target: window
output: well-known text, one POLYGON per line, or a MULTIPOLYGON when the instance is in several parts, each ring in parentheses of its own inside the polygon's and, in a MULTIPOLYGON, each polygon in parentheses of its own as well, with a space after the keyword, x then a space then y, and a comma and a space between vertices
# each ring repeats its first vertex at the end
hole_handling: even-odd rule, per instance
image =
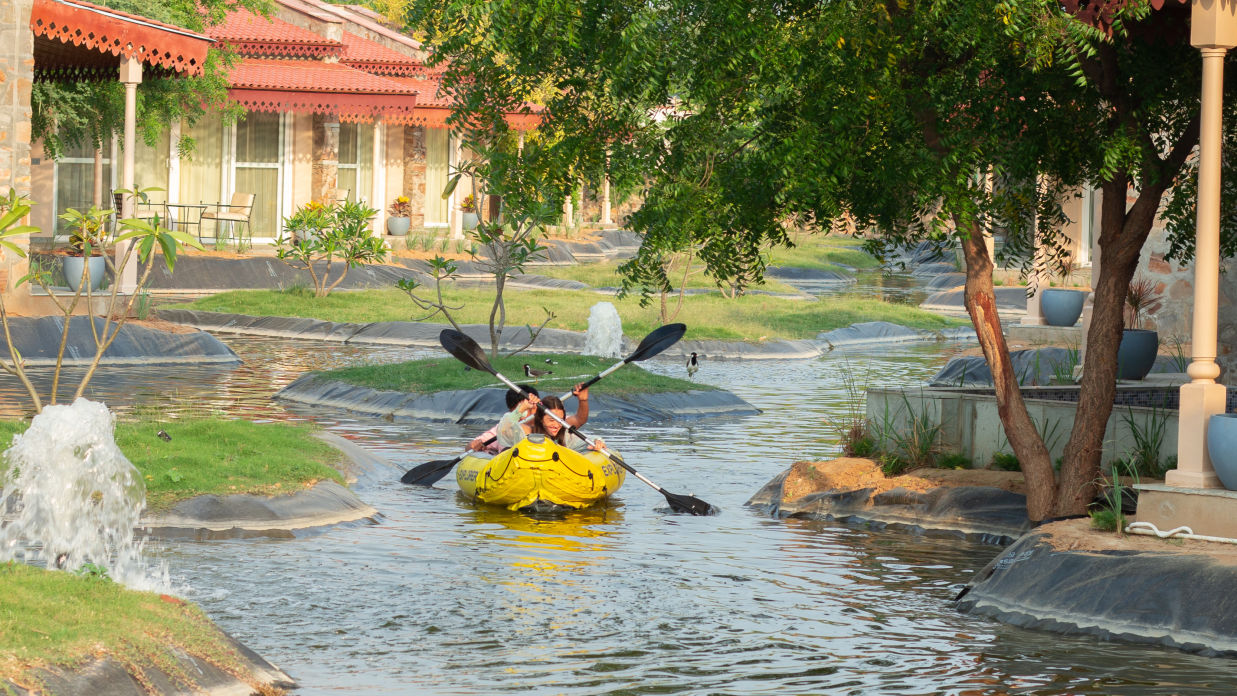
MULTIPOLYGON (((55 180, 55 231, 57 235, 67 234, 66 222, 58 217, 70 207, 86 212, 93 204, 95 187, 94 162, 95 149, 92 144, 65 147, 62 158, 56 161, 55 180)), ((108 209, 114 207, 109 194, 114 189, 112 175, 110 142, 103 147, 102 196, 99 208, 108 209)))
POLYGON ((449 139, 447 130, 442 128, 425 128, 426 157, 426 197, 424 209, 426 226, 447 226, 449 218, 449 201, 442 198, 442 194, 448 182, 449 139))
POLYGON ((281 222, 279 205, 281 178, 282 148, 281 127, 282 119, 280 114, 251 112, 236 122, 234 142, 234 185, 230 188, 235 192, 255 194, 254 205, 251 215, 251 230, 254 237, 278 237, 281 222))

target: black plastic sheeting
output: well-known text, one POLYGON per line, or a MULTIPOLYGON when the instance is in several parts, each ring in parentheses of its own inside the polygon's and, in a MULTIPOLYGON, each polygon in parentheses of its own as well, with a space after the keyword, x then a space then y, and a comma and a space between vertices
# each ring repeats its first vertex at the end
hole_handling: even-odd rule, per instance
POLYGON ((296 688, 296 684, 288 675, 220 629, 225 638, 240 655, 239 664, 230 670, 225 670, 210 660, 193 656, 182 650, 168 650, 165 665, 161 662, 142 664, 139 675, 127 671, 135 668, 111 657, 97 657, 73 668, 58 666, 44 666, 33 670, 41 683, 38 688, 27 689, 0 678, 0 692, 21 696, 36 696, 43 694, 127 696, 148 696, 152 694, 182 694, 188 690, 203 694, 250 693, 253 685, 232 673, 238 671, 252 675, 257 681, 282 689, 296 688))
POLYGON ((948 272, 937 275, 923 285, 925 290, 934 290, 955 289, 965 285, 966 277, 965 273, 952 272, 948 272))
MULTIPOLYGON (((240 363, 240 358, 222 342, 205 332, 171 333, 127 323, 104 354, 102 364, 121 365, 208 363, 240 363)), ((15 346, 27 364, 33 366, 54 366, 64 327, 64 317, 12 317, 8 319, 15 346)), ((90 321, 101 336, 105 323, 103 318, 78 316, 70 321, 64 361, 65 365, 85 365, 92 361, 97 349, 90 321)), ((0 358, 8 360, 10 356, 8 345, 0 340, 0 358)))
MULTIPOLYGON (((456 390, 425 394, 375 390, 325 378, 312 372, 299 378, 277 393, 274 398, 301 403, 331 407, 398 420, 418 420, 491 426, 506 412, 505 388, 488 388, 472 390, 456 390)), ((671 392, 621 397, 599 393, 591 393, 589 423, 646 422, 725 416, 741 416, 759 414, 759 410, 730 392, 719 390, 694 390, 687 392, 671 392)), ((566 403, 568 410, 573 413, 577 404, 570 398, 566 403)))
POLYGON ((178 536, 186 532, 192 535, 201 529, 215 531, 210 537, 216 539, 231 535, 242 536, 246 530, 289 530, 309 528, 372 517, 377 511, 363 502, 350 490, 332 481, 323 481, 310 488, 290 494, 270 497, 244 494, 223 496, 209 495, 198 496, 182 501, 166 512, 142 520, 142 525, 156 536, 165 538, 178 536), (218 532, 231 533, 222 536, 218 532))
MULTIPOLYGON (((169 273, 165 265, 159 261, 151 273, 149 287, 158 291, 191 290, 283 289, 297 286, 313 287, 313 283, 308 271, 294 268, 274 257, 217 258, 208 256, 181 255, 177 259, 174 273, 169 273)), ((351 289, 393 287, 400 279, 413 278, 421 282, 433 282, 426 273, 400 265, 366 265, 348 270, 340 289, 351 289)), ((329 278, 334 280, 347 265, 337 260, 331 266, 329 278)), ((320 276, 326 269, 325 263, 314 264, 320 276)))
POLYGON ((816 340, 825 343, 830 350, 858 346, 870 346, 876 344, 887 344, 913 341, 974 340, 975 336, 973 328, 966 326, 934 331, 918 330, 892 323, 879 321, 859 323, 817 335, 816 340))
MULTIPOLYGON (((1021 386, 1045 386, 1051 384, 1058 373, 1065 374, 1072 371, 1068 368, 1078 357, 1066 348, 1039 348, 1011 351, 1010 355, 1016 375, 1021 386)), ((929 382, 930 387, 989 387, 993 385, 991 370, 982 356, 964 356, 951 359, 929 382)), ((1174 373, 1180 371, 1173 356, 1162 356, 1157 358, 1151 373, 1174 373)))
POLYGON ((1010 543, 1032 526, 1027 517, 1025 496, 994 487, 965 486, 934 488, 922 493, 901 488, 874 494, 875 489, 833 490, 810 494, 791 501, 784 500, 782 489, 787 472, 783 472, 763 487, 745 504, 761 508, 776 518, 796 517, 866 524, 880 528, 888 527, 937 536, 957 536, 987 543, 1010 543))
POLYGON ((977 574, 956 603, 960 611, 990 617, 1009 624, 1067 634, 1087 634, 1109 639, 1160 644, 1203 654, 1237 655, 1237 566, 1202 554, 1138 551, 1111 551, 1055 550, 1045 538, 1046 533, 1038 530, 1028 533, 977 574))

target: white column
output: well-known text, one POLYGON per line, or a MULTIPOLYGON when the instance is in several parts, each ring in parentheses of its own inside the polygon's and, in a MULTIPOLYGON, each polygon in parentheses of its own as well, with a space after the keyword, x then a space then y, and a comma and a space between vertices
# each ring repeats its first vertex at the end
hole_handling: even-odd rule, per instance
MULTIPOLYGON (((1202 46, 1203 80, 1200 113, 1199 162, 1194 293, 1192 337, 1192 361, 1186 371, 1192 382, 1181 386, 1178 435, 1178 467, 1166 473, 1166 485, 1204 489, 1221 486, 1212 466, 1206 447, 1206 431, 1210 415, 1225 412, 1226 388, 1215 382, 1221 371, 1215 361, 1217 349, 1219 262, 1219 232, 1221 177, 1223 84, 1223 63, 1228 47, 1214 45, 1219 37, 1214 35, 1202 46)), ((1217 19, 1205 15, 1222 14, 1233 15, 1232 2, 1224 11, 1219 8, 1219 0, 1194 3, 1192 22, 1196 28, 1199 22, 1215 23, 1217 19)), ((1229 22, 1233 31, 1227 46, 1237 35, 1237 23, 1229 22)), ((1192 38, 1197 46, 1200 32, 1194 31, 1192 38)))
POLYGON ((375 121, 373 133, 372 180, 371 205, 379 211, 373 222, 372 232, 374 236, 382 237, 385 231, 385 222, 387 217, 386 182, 386 163, 385 158, 387 129, 385 123, 381 121, 375 121))
POLYGON ((610 193, 610 180, 607 174, 602 181, 602 216, 601 223, 605 225, 613 224, 612 217, 610 193))
POLYGON ((166 202, 170 204, 179 204, 180 172, 180 155, 178 146, 182 133, 182 125, 180 119, 175 119, 169 125, 169 152, 166 202))
MULTIPOLYGON (((123 143, 122 188, 132 191, 135 187, 136 109, 136 90, 142 79, 142 64, 134 58, 121 59, 119 74, 125 90, 123 143)), ((118 282, 120 293, 131 293, 136 290, 137 274, 137 262, 132 258, 118 282)), ((125 195, 122 201, 121 218, 132 217, 134 210, 134 199, 132 195, 125 195)), ((131 242, 116 245, 115 253, 117 266, 124 257, 131 242)))

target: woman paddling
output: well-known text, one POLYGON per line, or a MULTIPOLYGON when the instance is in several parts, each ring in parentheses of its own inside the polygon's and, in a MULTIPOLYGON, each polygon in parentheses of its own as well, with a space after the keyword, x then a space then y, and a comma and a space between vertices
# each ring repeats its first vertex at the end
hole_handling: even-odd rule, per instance
MULTIPOLYGON (((581 452, 590 449, 600 449, 605 447, 604 442, 599 438, 594 438, 595 446, 590 446, 583 438, 571 433, 557 420, 546 412, 554 413, 559 419, 565 420, 570 424, 577 427, 570 419, 565 418, 565 407, 561 399, 555 396, 548 396, 540 400, 540 407, 537 411, 538 417, 531 421, 531 433, 538 433, 543 434, 556 443, 581 452)), ((587 403, 587 389, 577 392, 582 404, 587 403)))

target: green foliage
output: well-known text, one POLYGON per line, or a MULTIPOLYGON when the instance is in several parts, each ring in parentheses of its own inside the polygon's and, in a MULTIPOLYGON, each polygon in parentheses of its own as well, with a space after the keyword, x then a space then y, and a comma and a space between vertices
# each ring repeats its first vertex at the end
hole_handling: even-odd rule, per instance
POLYGON ((91 563, 85 563, 75 570, 76 575, 93 580, 104 582, 111 582, 112 580, 108 572, 106 567, 91 563))
POLYGON ((880 421, 872 426, 877 448, 880 453, 885 473, 891 475, 910 469, 933 466, 940 451, 940 438, 942 426, 927 409, 918 410, 912 405, 906 392, 901 391, 901 405, 896 411, 891 409, 887 398, 880 421))
POLYGON ((328 205, 312 202, 299 208, 284 221, 283 231, 276 241, 276 256, 290 267, 307 270, 313 283, 316 297, 326 297, 344 280, 349 269, 385 260, 389 251, 380 238, 370 235, 369 225, 378 211, 360 202, 345 202, 328 205), (336 260, 342 263, 337 276, 331 280, 332 267, 336 260))
POLYGON ((1124 515, 1119 511, 1115 511, 1110 508, 1103 508, 1090 511, 1091 526, 1098 531, 1109 532, 1115 532, 1124 527, 1124 515))
POLYGON ((1021 471, 1021 466, 1016 456, 1010 453, 1004 452, 994 452, 992 459, 991 468, 1004 471, 1021 471))
POLYGON ((1167 408, 1153 406, 1145 419, 1136 418, 1132 408, 1127 408, 1122 418, 1130 433, 1134 443, 1129 452, 1129 460, 1126 466, 1138 475, 1158 479, 1163 478, 1166 471, 1175 466, 1175 457, 1166 462, 1160 458, 1166 435, 1168 417, 1167 408))
POLYGON ((76 256, 96 256, 103 255, 107 232, 107 227, 111 219, 111 211, 92 206, 85 213, 71 207, 59 216, 68 223, 69 235, 69 246, 72 254, 76 256))
POLYGON ((938 468, 949 469, 969 469, 971 466, 971 459, 960 453, 956 452, 944 453, 937 457, 935 464, 938 468))

